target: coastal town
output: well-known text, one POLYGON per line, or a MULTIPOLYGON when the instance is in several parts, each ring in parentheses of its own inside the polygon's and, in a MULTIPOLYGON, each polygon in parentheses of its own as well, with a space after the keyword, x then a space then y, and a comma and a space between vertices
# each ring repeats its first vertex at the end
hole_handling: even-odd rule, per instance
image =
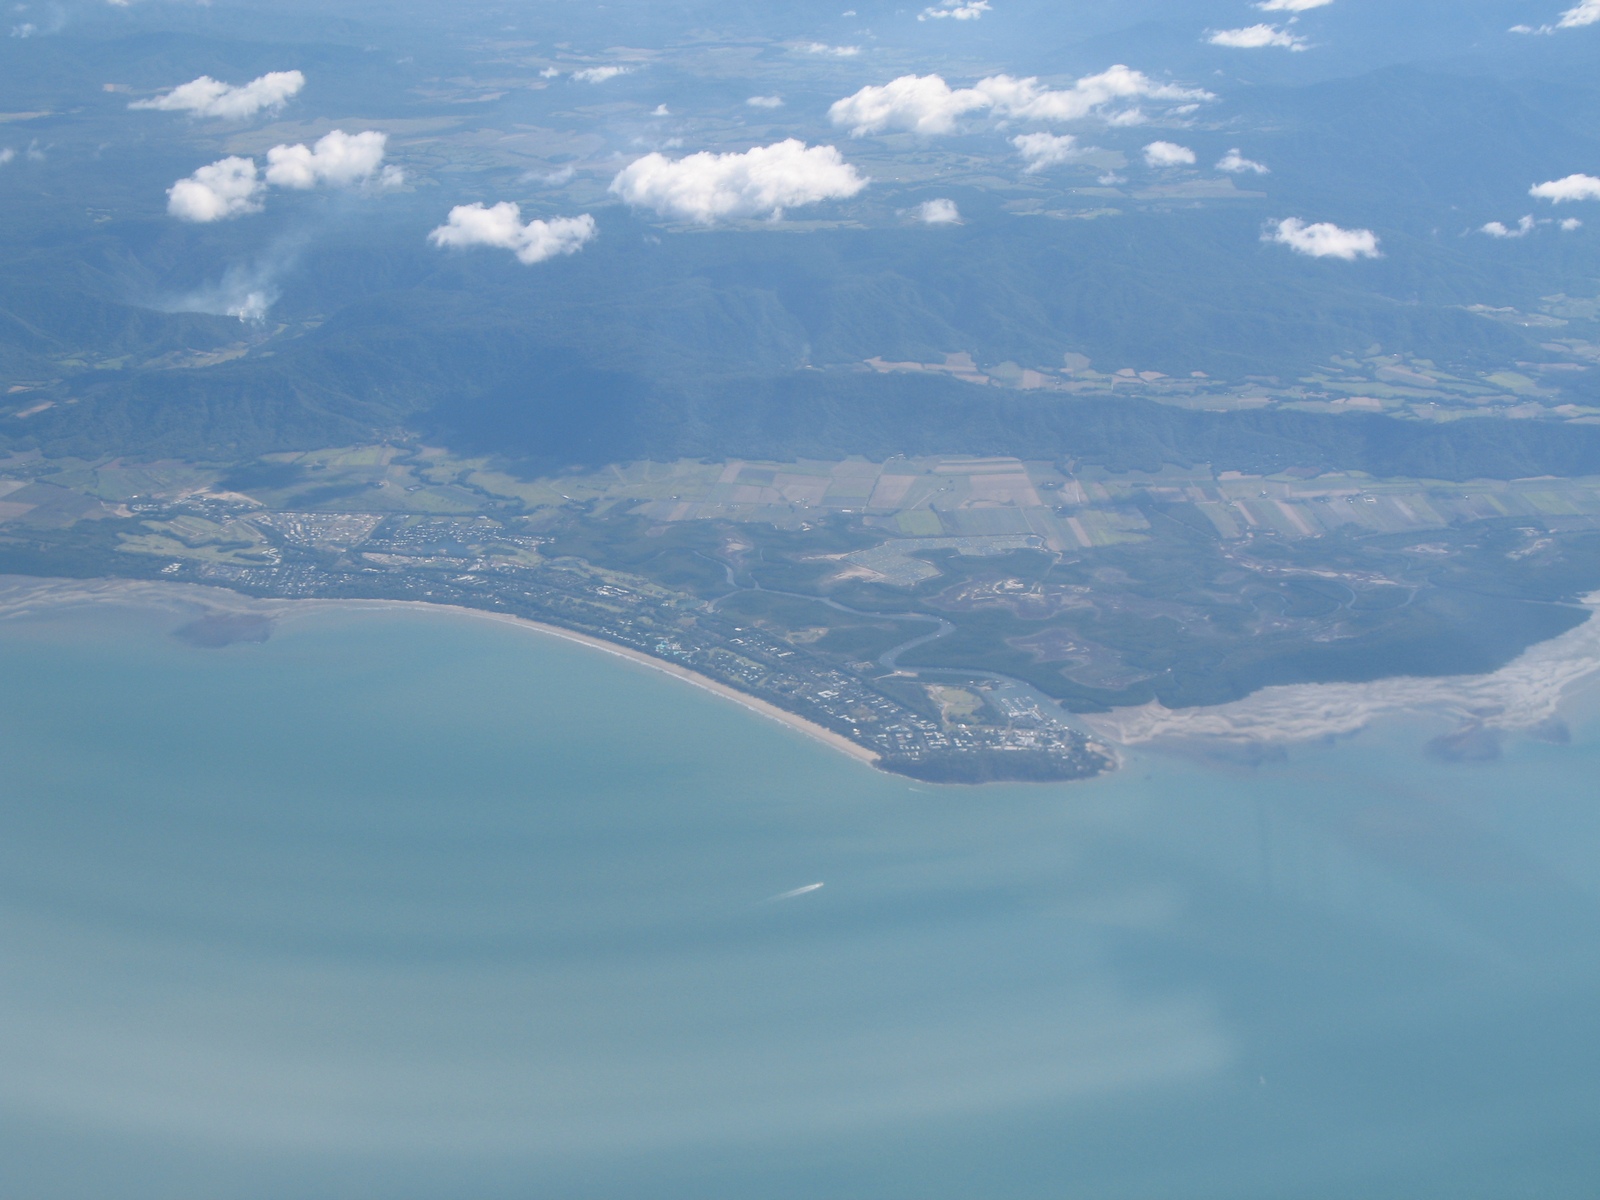
MULTIPOLYGON (((1057 780, 1093 777, 1115 765, 1108 747, 1064 721, 1055 705, 1004 680, 974 680, 961 692, 976 702, 933 718, 893 694, 921 688, 910 671, 895 668, 893 649, 871 661, 836 663, 808 648, 741 622, 710 601, 571 557, 545 559, 536 552, 541 538, 509 532, 495 522, 411 521, 371 514, 255 512, 237 500, 195 497, 181 506, 191 517, 222 526, 247 518, 270 539, 271 549, 254 563, 177 558, 160 570, 166 580, 223 586, 252 596, 291 599, 382 599, 457 606, 510 616, 581 634, 705 679, 851 743, 880 768, 930 781, 1057 780)), ((906 630, 906 643, 926 639, 925 627, 906 630)))
POLYGON ((650 663, 792 724, 886 770, 944 782, 1086 779, 1116 764, 1111 745, 1140 740, 1138 722, 1187 725, 1273 684, 1382 678, 1393 673, 1394 647, 1415 647, 1407 673, 1445 678, 1485 673, 1580 621, 1600 524, 1600 478, 1432 480, 1289 468, 1267 475, 1197 465, 1120 473, 1073 462, 964 456, 783 462, 645 462, 524 478, 495 460, 463 459, 418 443, 399 443, 277 455, 234 469, 175 461, 52 460, 30 451, 0 461, 0 571, 22 575, 142 579, 208 585, 263 599, 393 601, 450 606, 536 623, 650 663), (1453 641, 1436 637, 1440 620, 1460 627, 1453 641))

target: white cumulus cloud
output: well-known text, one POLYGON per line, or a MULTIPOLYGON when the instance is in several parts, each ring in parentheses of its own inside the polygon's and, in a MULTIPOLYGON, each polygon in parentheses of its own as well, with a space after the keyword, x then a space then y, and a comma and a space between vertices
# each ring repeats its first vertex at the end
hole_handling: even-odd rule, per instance
POLYGON ((1271 173, 1265 164, 1243 157, 1238 148, 1231 148, 1215 165, 1216 170, 1228 173, 1249 173, 1262 174, 1271 173))
POLYGON ((1333 257, 1349 261, 1362 257, 1373 258, 1382 257, 1378 247, 1379 239, 1373 231, 1364 229, 1344 229, 1331 223, 1323 222, 1308 225, 1298 218, 1288 218, 1276 222, 1262 235, 1263 240, 1284 245, 1298 253, 1313 257, 1333 257))
POLYGON ((1530 214, 1521 217, 1514 226, 1508 226, 1498 221, 1490 221, 1480 227, 1479 232, 1497 238, 1523 238, 1539 227, 1553 224, 1563 232, 1572 232, 1582 227, 1582 221, 1576 218, 1566 218, 1558 222, 1548 218, 1537 219, 1530 214))
POLYGON ((1034 77, 1018 79, 1007 75, 987 76, 970 88, 952 89, 938 74, 901 76, 884 85, 869 85, 834 103, 828 112, 833 124, 849 128, 854 137, 894 129, 929 135, 950 133, 960 117, 970 112, 989 111, 1000 117, 1046 121, 1065 121, 1085 118, 1112 102, 1142 99, 1193 101, 1213 99, 1209 92, 1157 82, 1126 66, 1116 65, 1103 72, 1078 79, 1069 89, 1048 89, 1034 77))
POLYGON ((177 181, 167 192, 169 213, 178 219, 198 223, 208 223, 261 211, 261 197, 266 188, 253 159, 231 156, 196 170, 190 177, 177 181))
POLYGON ((1580 3, 1562 13, 1556 24, 1556 28, 1573 28, 1589 26, 1600 22, 1600 0, 1580 0, 1580 3))
POLYGON ((1155 141, 1143 147, 1143 155, 1147 165, 1153 167, 1168 167, 1195 164, 1196 156, 1192 149, 1172 142, 1164 141, 1155 141))
POLYGON ((1480 227, 1480 232, 1496 238, 1519 238, 1527 236, 1535 227, 1537 223, 1531 215, 1526 215, 1519 219, 1515 226, 1509 227, 1498 221, 1491 221, 1480 227))
POLYGON ((307 190, 321 184, 341 187, 369 181, 377 176, 384 185, 401 182, 398 169, 391 167, 381 172, 387 139, 384 133, 369 130, 353 135, 335 129, 309 147, 303 144, 274 146, 267 153, 266 181, 275 186, 307 190))
POLYGON ((785 101, 778 95, 758 95, 747 98, 745 103, 751 107, 766 109, 775 109, 783 106, 785 101))
POLYGON ((1268 24, 1257 24, 1241 28, 1216 31, 1208 39, 1211 44, 1224 47, 1246 49, 1273 47, 1286 48, 1297 52, 1307 49, 1306 39, 1268 24))
POLYGON ((1525 25, 1512 26, 1511 32, 1550 35, 1561 29, 1586 27, 1600 22, 1600 0, 1581 0, 1578 4, 1562 13, 1554 25, 1546 24, 1536 27, 1525 25))
POLYGON ((831 146, 809 147, 793 138, 739 153, 698 152, 673 161, 660 153, 648 154, 625 167, 613 180, 609 190, 631 205, 653 209, 661 215, 708 225, 723 217, 778 216, 786 208, 854 196, 869 182, 831 146))
POLYGON ((1295 13, 1307 11, 1331 4, 1334 0, 1263 0, 1254 6, 1261 11, 1281 11, 1295 13))
POLYGON ((1077 146, 1077 139, 1072 135, 1055 135, 1048 133, 1041 132, 1014 136, 1011 141, 1026 162, 1025 173, 1037 173, 1051 167, 1072 161, 1083 153, 1077 146))
POLYGON ((800 43, 796 48, 803 52, 832 57, 846 58, 858 56, 860 52, 860 46, 842 45, 837 46, 819 42, 800 43))
POLYGON ((935 198, 922 203, 914 211, 918 220, 929 225, 952 225, 963 223, 955 200, 944 198, 935 198))
POLYGON ((545 187, 563 187, 575 177, 576 171, 569 163, 552 171, 542 172, 531 171, 525 172, 519 177, 519 181, 524 182, 536 183, 545 187))
POLYGON ((375 182, 382 186, 395 186, 404 179, 398 167, 382 165, 387 135, 373 130, 351 135, 335 129, 309 147, 303 144, 274 146, 267 153, 268 164, 263 176, 253 159, 234 155, 200 168, 168 189, 168 211, 173 217, 192 222, 208 222, 260 212, 267 185, 304 190, 323 184, 339 187, 375 182))
POLYGON ((1145 99, 1195 102, 1214 99, 1212 94, 1203 90, 1158 83, 1140 72, 1119 64, 1097 74, 1080 78, 1070 88, 1057 90, 1040 88, 1035 78, 1016 79, 1003 75, 982 79, 976 87, 990 97, 997 114, 1007 117, 1048 121, 1064 121, 1081 119, 1114 102, 1145 99))
POLYGON ((899 77, 884 85, 869 85, 834 103, 829 110, 830 119, 836 126, 849 126, 854 137, 889 129, 900 129, 923 134, 941 134, 950 132, 958 118, 968 112, 989 107, 993 101, 977 89, 951 89, 940 75, 899 77))
POLYGON ((626 66, 612 65, 605 65, 575 70, 570 77, 576 81, 590 83, 601 83, 616 77, 630 73, 631 68, 626 66))
POLYGON ((986 12, 991 11, 991 5, 985 0, 940 0, 940 2, 923 10, 918 16, 919 21, 931 19, 952 19, 960 21, 977 20, 986 12))
POLYGON ((128 107, 135 109, 188 112, 195 116, 231 119, 244 119, 264 110, 277 111, 305 86, 305 76, 299 69, 265 74, 243 85, 230 85, 203 75, 160 96, 131 103, 128 107))
POLYGON ((596 223, 590 214, 522 222, 519 204, 507 201, 487 207, 480 203, 452 207, 446 222, 429 233, 429 241, 440 247, 461 248, 484 246, 511 250, 523 264, 532 265, 554 257, 576 253, 597 235, 596 223))
POLYGON ((952 89, 940 75, 902 75, 882 85, 870 85, 832 105, 826 113, 835 125, 848 125, 856 138, 883 130, 909 130, 913 133, 950 133, 958 117, 990 106, 992 101, 975 88, 952 89))
POLYGON ((10 147, 0 148, 0 165, 4 165, 10 163, 15 157, 15 150, 10 147))
POLYGON ((1530 196, 1549 200, 1555 203, 1600 199, 1600 178, 1585 174, 1573 174, 1563 178, 1534 185, 1529 192, 1530 196))

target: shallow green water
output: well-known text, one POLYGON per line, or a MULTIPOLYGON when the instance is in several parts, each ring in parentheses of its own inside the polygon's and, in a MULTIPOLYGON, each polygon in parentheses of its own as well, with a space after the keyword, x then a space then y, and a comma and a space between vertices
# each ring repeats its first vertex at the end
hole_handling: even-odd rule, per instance
POLYGON ((4 1194, 38 1198, 429 1197, 1590 1197, 1600 1176, 1600 721, 1580 719, 1570 747, 1516 741, 1497 764, 1441 766, 1421 754, 1425 727, 1395 725, 1254 769, 1144 754, 1113 778, 1086 785, 939 789, 881 775, 721 700, 611 657, 515 629, 438 613, 324 612, 291 618, 267 644, 199 650, 170 637, 171 615, 106 609, 0 623, 0 1159, 4 1194))

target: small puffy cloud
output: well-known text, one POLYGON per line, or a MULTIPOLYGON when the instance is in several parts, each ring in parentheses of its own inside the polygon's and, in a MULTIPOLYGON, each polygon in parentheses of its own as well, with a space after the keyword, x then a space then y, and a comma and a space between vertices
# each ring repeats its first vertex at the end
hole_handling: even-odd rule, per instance
POLYGON ((1143 154, 1146 164, 1151 167, 1170 167, 1186 165, 1193 165, 1196 161, 1196 156, 1193 150, 1178 144, 1166 141, 1156 141, 1143 146, 1143 154))
POLYGON ((1556 24, 1556 28, 1573 28, 1589 26, 1600 22, 1600 0, 1583 0, 1578 4, 1563 12, 1556 24))
POLYGON ((1600 199, 1600 178, 1585 174, 1573 174, 1561 179, 1537 184, 1530 188, 1529 194, 1536 198, 1546 199, 1556 203, 1600 199))
POLYGON ((631 205, 651 209, 664 216, 708 225, 723 217, 779 216, 785 208, 856 196, 869 182, 831 146, 809 147, 793 138, 739 153, 698 152, 675 161, 655 152, 629 163, 614 179, 609 190, 631 205))
POLYGON ((1293 51, 1304 51, 1307 47, 1306 39, 1267 24, 1257 24, 1251 26, 1214 32, 1208 40, 1210 44, 1230 48, 1249 49, 1271 47, 1287 48, 1293 51))
POLYGON ((765 109, 775 109, 783 106, 785 101, 778 95, 759 95, 747 98, 746 105, 751 107, 765 109))
POLYGON ((15 149, 8 147, 0 148, 0 167, 9 163, 15 158, 15 149))
POLYGON ((1083 153, 1077 146, 1077 139, 1072 135, 1055 135, 1041 132, 1021 135, 1012 138, 1011 143, 1019 152, 1026 163, 1025 172, 1030 174, 1072 161, 1083 153))
POLYGON ((1511 32, 1517 33, 1550 35, 1561 29, 1586 27, 1600 22, 1600 0, 1581 0, 1578 4, 1562 13, 1555 25, 1547 24, 1536 27, 1521 25, 1511 27, 1511 32))
POLYGON ((301 144, 274 146, 267 153, 266 181, 271 185, 304 190, 323 184, 342 187, 377 179, 386 186, 401 182, 399 170, 392 167, 381 170, 387 135, 377 131, 365 131, 352 136, 335 129, 320 139, 311 147, 301 144))
POLYGON ((197 223, 207 223, 259 212, 265 184, 259 177, 257 165, 251 158, 231 156, 197 169, 190 177, 177 181, 167 192, 169 214, 180 220, 197 223))
POLYGON ((836 46, 818 42, 800 43, 796 48, 802 52, 832 57, 845 58, 858 56, 860 52, 860 46, 836 46))
POLYGON ((1004 75, 986 77, 970 88, 952 89, 939 74, 901 76, 884 85, 870 85, 833 104, 828 111, 833 124, 849 128, 853 137, 889 130, 904 130, 931 136, 951 132, 960 116, 977 111, 991 111, 999 117, 1045 121, 1068 121, 1088 117, 1112 102, 1143 99, 1193 101, 1213 99, 1206 91, 1158 83, 1127 66, 1116 65, 1101 73, 1080 78, 1068 89, 1048 89, 1032 77, 1019 79, 1004 75))
POLYGON ((942 77, 936 74, 924 76, 908 75, 899 77, 884 85, 869 85, 834 103, 828 111, 834 125, 849 127, 853 137, 891 129, 899 129, 928 135, 950 133, 958 118, 968 112, 989 107, 993 102, 976 89, 951 89, 942 77))
POLYGON ((1215 165, 1215 169, 1222 172, 1238 174, 1245 173, 1265 174, 1270 173, 1268 167, 1260 162, 1244 158, 1238 148, 1231 148, 1215 165))
POLYGON ((1480 227, 1480 232, 1495 238, 1519 238, 1527 236, 1536 227, 1536 220, 1530 215, 1524 215, 1515 226, 1509 227, 1498 221, 1491 221, 1480 227))
POLYGON ((559 187, 564 186, 574 178, 576 173, 574 168, 570 165, 563 165, 555 170, 543 173, 530 171, 522 174, 519 178, 521 182, 527 182, 536 183, 546 187, 559 187))
MULTIPOLYGON (((28 20, 23 20, 10 28, 9 37, 17 39, 26 39, 38 36, 47 36, 61 32, 67 22, 67 12, 60 4, 52 2, 47 5, 34 5, 43 24, 28 20)), ((20 16, 28 12, 30 7, 27 2, 11 4, 11 11, 20 16)))
POLYGON ((918 16, 919 21, 931 19, 952 19, 960 21, 977 20, 986 12, 991 11, 991 5, 985 0, 939 0, 939 3, 924 9, 918 16))
POLYGON ((323 184, 339 187, 375 182, 382 186, 395 186, 404 178, 397 167, 382 165, 387 135, 369 130, 352 136, 335 129, 310 147, 303 144, 273 146, 267 153, 268 164, 263 178, 254 159, 232 156, 201 168, 168 190, 168 212, 179 219, 194 222, 209 222, 259 212, 267 185, 304 190, 323 184))
POLYGON ((604 65, 574 71, 570 77, 575 81, 589 83, 601 83, 622 75, 630 73, 631 67, 616 65, 604 65))
POLYGON ((1261 11, 1273 12, 1277 11, 1298 13, 1311 10, 1331 4, 1334 0, 1263 0, 1254 6, 1261 11))
POLYGON ((523 264, 532 265, 554 257, 576 253, 596 236, 596 223, 590 214, 522 222, 519 204, 507 201, 487 207, 480 203, 457 206, 451 209, 446 223, 430 232, 428 240, 439 247, 460 248, 484 246, 511 250, 523 264))
POLYGON ((277 111, 305 86, 305 76, 298 70, 267 73, 243 85, 230 85, 203 75, 160 96, 130 103, 131 109, 187 112, 195 116, 242 120, 262 111, 277 111))
POLYGON ((1499 221, 1491 221, 1480 227, 1479 232, 1495 238, 1519 238, 1526 237, 1538 227, 1554 225, 1563 232, 1572 232, 1582 227, 1582 221, 1575 218, 1568 218, 1557 222, 1547 218, 1538 220, 1530 214, 1522 216, 1515 225, 1509 227, 1499 221))
POLYGON ((1190 102, 1215 99, 1212 94, 1203 90, 1159 83, 1140 72, 1118 64, 1100 73, 1080 78, 1070 88, 1057 90, 1040 88, 1035 78, 1016 79, 1003 75, 982 79, 975 88, 990 98, 996 112, 999 116, 1047 121, 1066 121, 1084 118, 1115 102, 1144 99, 1190 102))
POLYGON ((929 225, 953 225, 963 223, 956 202, 947 198, 935 198, 927 201, 918 206, 914 211, 916 218, 923 223, 929 225))
POLYGON ((1323 222, 1308 225, 1298 218, 1288 218, 1274 223, 1262 236, 1263 240, 1283 245, 1298 253, 1313 257, 1332 257, 1350 261, 1360 257, 1373 258, 1382 257, 1378 248, 1379 238, 1369 229, 1343 229, 1331 223, 1323 222))

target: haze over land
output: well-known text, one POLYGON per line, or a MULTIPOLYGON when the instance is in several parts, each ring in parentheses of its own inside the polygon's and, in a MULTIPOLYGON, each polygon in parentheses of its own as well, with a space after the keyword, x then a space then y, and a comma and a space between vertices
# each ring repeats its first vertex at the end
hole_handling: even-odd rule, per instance
POLYGON ((775 0, 11 0, 0 35, 0 1200, 1150 1200, 1592 1200, 1596 1185, 1600 911, 1600 0, 775 0))
POLYGON ((1600 142, 1589 10, 1543 12, 1530 2, 1416 6, 1168 4, 1069 7, 1023 2, 925 8, 701 5, 301 7, 164 3, 22 7, 1 51, 0 189, 10 218, 0 239, 1 568, 28 573, 163 576, 279 595, 420 597, 534 616, 664 656, 860 740, 886 759, 1043 755, 1032 769, 1081 773, 1095 762, 1055 710, 1223 703, 1270 684, 1485 672, 1585 618, 1577 598, 1600 585, 1594 480, 1600 476, 1600 142))

